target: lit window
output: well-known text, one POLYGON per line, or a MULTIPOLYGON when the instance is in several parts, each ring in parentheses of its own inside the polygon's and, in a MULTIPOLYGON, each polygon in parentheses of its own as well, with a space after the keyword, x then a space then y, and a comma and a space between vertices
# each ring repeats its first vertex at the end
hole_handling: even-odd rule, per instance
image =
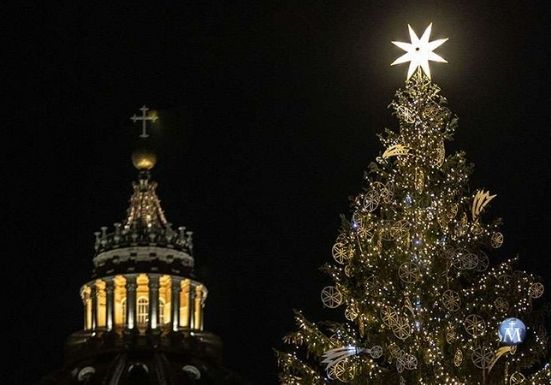
POLYGON ((143 297, 140 297, 137 302, 137 323, 140 324, 146 324, 148 321, 149 306, 149 302, 147 298, 143 297))

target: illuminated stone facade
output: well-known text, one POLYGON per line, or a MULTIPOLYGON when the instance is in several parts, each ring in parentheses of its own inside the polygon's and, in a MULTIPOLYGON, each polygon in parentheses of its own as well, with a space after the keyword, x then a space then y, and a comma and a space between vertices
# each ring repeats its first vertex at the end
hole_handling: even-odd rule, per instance
POLYGON ((242 384, 241 380, 223 367, 221 356, 221 343, 218 337, 203 330, 203 311, 208 292, 206 286, 193 276, 192 233, 181 226, 174 230, 166 219, 155 190, 157 184, 151 180, 149 169, 140 169, 138 181, 133 184, 133 192, 125 221, 115 224, 111 230, 104 226, 96 233, 94 267, 91 279, 81 287, 80 294, 83 306, 83 329, 70 335, 66 345, 66 358, 64 368, 44 378, 42 384, 89 384, 122 385, 157 384, 161 385, 186 384, 242 384))

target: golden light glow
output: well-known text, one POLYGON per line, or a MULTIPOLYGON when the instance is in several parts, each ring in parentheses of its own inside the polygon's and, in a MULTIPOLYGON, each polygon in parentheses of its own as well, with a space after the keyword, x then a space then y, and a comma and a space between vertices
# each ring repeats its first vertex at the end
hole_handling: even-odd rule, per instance
POLYGON ((432 22, 426 29, 420 39, 410 25, 408 25, 411 43, 399 42, 393 41, 392 43, 407 52, 394 61, 391 65, 401 64, 408 62, 410 63, 407 76, 407 80, 411 77, 417 68, 421 67, 424 72, 429 78, 431 77, 429 65, 429 61, 433 61, 447 63, 447 61, 440 56, 434 53, 433 50, 437 48, 449 39, 448 38, 440 39, 430 42, 429 41, 432 26, 432 22))
POLYGON ((132 161, 135 168, 141 171, 144 170, 151 170, 155 166, 156 162, 156 156, 154 152, 150 150, 146 149, 138 149, 132 153, 132 161))
MULTIPOLYGON (((203 285, 196 282, 192 283, 191 279, 185 279, 176 282, 180 285, 179 308, 179 322, 178 327, 202 330, 203 318, 203 304, 207 294, 207 290, 203 285), (196 296, 190 304, 190 288, 196 296)), ((106 282, 101 278, 81 287, 81 297, 83 302, 85 314, 85 330, 90 330, 96 328, 107 328, 107 307, 106 282), (92 286, 96 289, 95 299, 97 308, 92 307, 92 286), (92 314, 95 310, 96 317, 96 326, 92 321, 92 314)), ((136 305, 134 318, 139 331, 143 332, 148 326, 148 319, 150 315, 149 302, 149 278, 147 274, 138 274, 136 281, 136 305), (142 299, 141 309, 138 308, 142 299)), ((126 288, 126 279, 124 275, 113 276, 113 324, 114 328, 120 330, 128 326, 126 316, 127 297, 126 288)), ((170 325, 172 308, 171 295, 172 276, 164 275, 159 278, 159 305, 158 326, 170 325)))
POLYGON ((189 304, 189 292, 192 281, 186 280, 181 283, 180 300, 180 306, 179 310, 180 314, 179 317, 180 323, 179 325, 183 327, 190 327, 191 324, 189 315, 190 311, 189 304))

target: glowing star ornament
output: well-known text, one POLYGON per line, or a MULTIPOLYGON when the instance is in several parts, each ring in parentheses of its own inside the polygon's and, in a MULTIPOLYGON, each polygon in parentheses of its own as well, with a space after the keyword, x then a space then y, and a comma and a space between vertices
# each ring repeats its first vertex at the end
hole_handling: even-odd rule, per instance
POLYGON ((392 41, 392 43, 407 52, 406 53, 394 61, 391 65, 395 65, 410 62, 407 79, 411 77, 417 68, 421 67, 423 71, 428 77, 430 79, 431 75, 430 74, 429 61, 447 63, 447 61, 440 56, 434 53, 433 51, 449 39, 440 39, 429 42, 429 38, 431 33, 432 22, 426 29, 420 39, 410 25, 408 25, 411 43, 399 42, 392 41))

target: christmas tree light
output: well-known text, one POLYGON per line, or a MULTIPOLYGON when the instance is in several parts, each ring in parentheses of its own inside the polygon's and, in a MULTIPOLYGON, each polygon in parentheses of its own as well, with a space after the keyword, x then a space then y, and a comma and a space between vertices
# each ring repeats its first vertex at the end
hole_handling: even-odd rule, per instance
POLYGON ((390 107, 400 123, 397 130, 386 130, 380 137, 384 150, 369 167, 366 188, 353 199, 351 218, 345 219, 332 251, 334 261, 323 268, 333 282, 322 290, 321 301, 326 308, 345 310, 343 321, 318 324, 309 321, 298 311, 295 316, 297 330, 287 335, 284 340, 292 349, 278 353, 281 385, 361 384, 454 385, 524 384, 539 385, 551 384, 551 369, 541 363, 547 353, 547 340, 540 311, 535 308, 535 303, 543 294, 543 285, 535 275, 517 269, 518 257, 497 264, 494 259, 504 240, 499 220, 484 220, 494 196, 481 189, 472 194, 468 182, 473 168, 462 151, 447 155, 445 142, 451 139, 457 126, 457 119, 447 107, 447 102, 430 78, 429 60, 444 61, 431 52, 447 39, 429 42, 430 25, 419 40, 410 26, 411 43, 394 43, 409 52, 392 64, 411 61, 404 89, 398 90, 390 107), (526 325, 526 339, 515 346, 504 346, 498 332, 500 324, 509 317, 520 318, 526 325))

